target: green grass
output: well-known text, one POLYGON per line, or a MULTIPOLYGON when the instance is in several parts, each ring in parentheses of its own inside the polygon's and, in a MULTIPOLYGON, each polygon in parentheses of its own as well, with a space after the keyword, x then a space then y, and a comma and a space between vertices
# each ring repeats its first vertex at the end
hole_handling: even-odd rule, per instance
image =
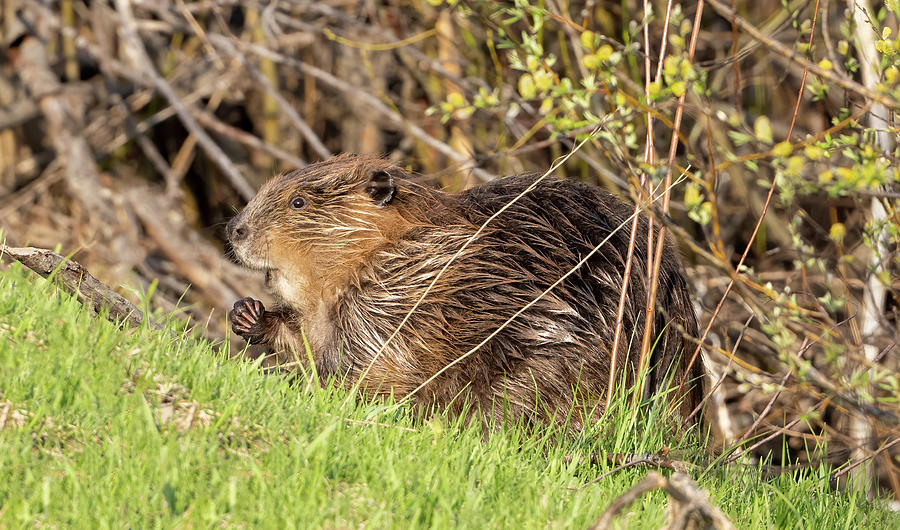
MULTIPOLYGON (((635 419, 624 409, 571 440, 550 429, 539 438, 508 428, 484 440, 479 427, 465 427, 446 417, 417 422, 409 410, 380 403, 354 403, 341 411, 342 391, 312 388, 295 379, 265 374, 249 363, 227 360, 207 342, 185 336, 174 323, 169 326, 171 333, 120 329, 103 319, 92 317, 77 301, 15 266, 0 273, 0 413, 11 403, 0 437, 0 527, 69 526, 89 528, 203 526, 373 528, 439 527, 582 528, 592 524, 611 500, 643 477, 647 468, 630 468, 581 487, 613 466, 565 463, 564 456, 604 451, 638 454, 669 447, 678 458, 693 459, 703 452, 688 440, 676 441, 656 411, 635 419)), ((830 491, 824 469, 763 481, 753 469, 733 467, 692 474, 739 527, 820 528, 898 527, 900 519, 866 502, 858 495, 830 491)), ((635 528, 659 528, 665 521, 666 496, 658 491, 638 501, 619 522, 635 528)))

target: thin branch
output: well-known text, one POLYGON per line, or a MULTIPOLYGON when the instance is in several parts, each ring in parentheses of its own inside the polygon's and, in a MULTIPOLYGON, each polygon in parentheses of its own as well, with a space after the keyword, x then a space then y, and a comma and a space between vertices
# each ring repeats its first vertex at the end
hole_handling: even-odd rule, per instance
POLYGON ((736 24, 752 38, 756 40, 774 52, 806 68, 809 72, 835 84, 844 89, 855 93, 891 109, 900 109, 900 102, 888 96, 870 89, 831 70, 825 70, 788 46, 783 44, 759 31, 755 26, 736 14, 735 11, 718 0, 703 0, 708 3, 724 18, 736 24))
MULTIPOLYGON (((648 256, 652 256, 648 266, 652 266, 652 272, 649 279, 650 285, 644 319, 644 327, 639 360, 639 370, 644 370, 649 362, 653 330, 651 324, 656 308, 656 300, 663 249, 665 245, 666 227, 661 226, 656 237, 656 244, 652 244, 653 234, 652 225, 649 233, 648 256), (651 253, 655 246, 655 255, 651 253)), ((679 133, 684 110, 687 90, 678 99, 674 121, 672 137, 670 144, 662 201, 662 209, 664 214, 668 214, 669 208, 671 184, 675 165, 675 156, 679 142, 679 133)), ((688 60, 692 62, 694 58, 704 6, 703 0, 698 0, 688 52, 688 60)), ((684 375, 676 393, 676 402, 681 394, 684 379, 688 378, 691 370, 693 358, 684 369, 684 375)))
MULTIPOLYGON (((879 352, 879 347, 871 342, 882 326, 887 292, 887 287, 881 277, 887 269, 890 237, 883 223, 889 220, 888 212, 880 199, 876 197, 871 199, 870 219, 876 229, 873 239, 872 250, 868 265, 868 271, 859 318, 863 353, 867 360, 872 361, 879 352)), ((859 56, 862 79, 866 87, 874 87, 880 82, 874 30, 868 17, 870 6, 868 0, 849 0, 849 9, 853 10, 854 32, 858 42, 857 51, 859 56)), ((892 114, 888 109, 880 105, 875 105, 868 117, 869 128, 876 130, 876 140, 884 155, 889 156, 894 147, 893 135, 887 131, 892 114)), ((853 418, 850 427, 851 435, 862 448, 868 449, 873 433, 868 418, 853 418)), ((854 475, 857 485, 872 493, 872 468, 868 463, 859 466, 854 475)))
MULTIPOLYGON (((680 381, 677 394, 680 394, 691 368, 700 354, 702 346, 706 339, 723 305, 735 283, 735 277, 732 277, 703 332, 696 348, 689 361, 684 375, 680 381)), ((735 270, 740 271, 753 244, 770 206, 776 187, 773 177, 761 212, 759 216, 735 270)), ((803 88, 806 78, 806 69, 803 76, 794 113, 795 119, 803 94, 803 88)), ((710 2, 714 9, 720 12, 719 8, 728 9, 714 0, 705 0, 710 2)), ((734 22, 740 25, 747 24, 732 12, 734 22)), ((791 128, 787 133, 786 141, 790 141, 794 123, 792 119, 791 128)), ((808 61, 803 61, 804 69, 813 65, 808 61)), ((810 44, 815 34, 814 27, 810 35, 810 44)), ((674 156, 674 151, 670 151, 670 163, 674 156)), ((673 137, 673 147, 676 140, 673 137)), ((754 27, 755 32, 761 35, 754 27)), ((746 31, 751 32, 741 26, 746 31)), ((816 5, 818 9, 818 0, 816 5)))
MULTIPOLYGON (((247 57, 226 39, 217 39, 219 47, 224 48, 225 52, 239 60, 255 81, 261 85, 267 93, 275 102, 314 150, 322 159, 327 159, 333 155, 311 128, 293 107, 247 58, 247 57)), ((243 42, 236 39, 235 42, 243 42)))
MULTIPOLYGON (((255 44, 240 43, 241 47, 252 53, 292 66, 305 74, 313 77, 345 95, 359 100, 369 106, 370 109, 380 114, 422 142, 446 156, 466 169, 470 169, 478 178, 486 181, 495 179, 496 176, 480 168, 474 167, 475 162, 472 158, 462 155, 446 144, 433 137, 421 128, 405 119, 403 116, 391 109, 376 97, 358 87, 340 79, 325 71, 308 64, 255 44)), ((231 43, 223 44, 224 37, 216 35, 210 35, 211 41, 216 45, 228 47, 231 43)))
POLYGON ((861 465, 871 460, 888 449, 900 443, 900 438, 896 438, 883 446, 866 457, 856 462, 837 472, 833 476, 834 478, 838 478, 852 471, 861 465))
POLYGON ((259 150, 296 168, 300 168, 306 166, 306 161, 280 148, 265 142, 257 136, 246 132, 238 128, 227 124, 218 119, 213 114, 203 110, 197 109, 193 109, 192 114, 204 127, 238 142, 246 145, 251 148, 259 150))

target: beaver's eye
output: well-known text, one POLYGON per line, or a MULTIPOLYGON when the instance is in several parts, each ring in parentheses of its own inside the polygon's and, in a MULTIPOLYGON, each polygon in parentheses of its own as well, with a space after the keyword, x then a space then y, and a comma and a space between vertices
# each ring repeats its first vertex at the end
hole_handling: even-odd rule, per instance
POLYGON ((303 209, 307 204, 306 200, 302 197, 299 196, 292 199, 290 203, 292 209, 299 210, 303 209))

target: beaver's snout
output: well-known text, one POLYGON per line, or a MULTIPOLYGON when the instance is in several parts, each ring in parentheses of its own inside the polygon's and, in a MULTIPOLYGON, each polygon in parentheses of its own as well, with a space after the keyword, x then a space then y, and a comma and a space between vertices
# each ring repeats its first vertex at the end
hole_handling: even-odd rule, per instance
POLYGON ((265 268, 265 263, 259 263, 257 256, 259 253, 252 250, 254 243, 254 236, 255 232, 247 221, 246 210, 230 220, 226 227, 226 235, 234 254, 238 261, 249 267, 261 269, 265 268))
POLYGON ((252 269, 262 271, 274 268, 270 262, 271 257, 268 251, 269 246, 268 235, 265 229, 260 227, 253 222, 252 211, 246 209, 226 223, 226 235, 234 256, 238 262, 252 269))
POLYGON ((248 236, 249 230, 246 224, 242 219, 242 215, 239 214, 230 220, 226 229, 227 237, 232 244, 242 241, 248 236))

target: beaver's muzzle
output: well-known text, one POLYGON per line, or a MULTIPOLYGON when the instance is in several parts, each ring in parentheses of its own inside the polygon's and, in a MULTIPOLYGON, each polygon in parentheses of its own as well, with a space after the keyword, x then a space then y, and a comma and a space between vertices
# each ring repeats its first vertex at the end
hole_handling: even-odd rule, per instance
POLYGON ((249 233, 249 230, 242 218, 242 214, 239 214, 230 220, 227 225, 226 232, 229 241, 233 244, 245 240, 249 233))

